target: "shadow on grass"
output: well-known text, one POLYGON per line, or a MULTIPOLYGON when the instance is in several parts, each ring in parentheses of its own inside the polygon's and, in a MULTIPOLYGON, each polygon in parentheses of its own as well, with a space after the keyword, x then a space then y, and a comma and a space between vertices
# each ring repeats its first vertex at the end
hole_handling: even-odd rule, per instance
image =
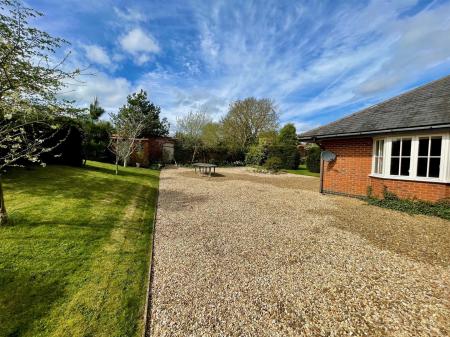
MULTIPOLYGON (((50 334, 58 320, 53 317, 54 309, 64 305, 73 292, 91 276, 89 269, 95 254, 105 243, 110 242, 113 228, 123 228, 132 242, 137 242, 149 236, 152 206, 156 203, 158 180, 157 173, 150 170, 141 174, 137 169, 123 170, 119 176, 114 175, 114 170, 100 164, 79 168, 53 166, 31 170, 21 169, 12 169, 4 179, 6 203, 9 213, 11 226, 0 227, 0 337, 32 335, 38 332, 43 335, 50 334), (125 211, 131 200, 135 200, 139 215, 127 222, 123 222, 125 211)), ((118 254, 125 256, 145 255, 147 245, 137 245, 119 252, 110 252, 108 258, 118 254)))
POLYGON ((55 280, 43 280, 39 281, 39 276, 22 270, 19 272, 6 269, 0 269, 0 286, 1 284, 0 301, 1 311, 8 314, 0 314, 0 336, 14 337, 23 336, 30 328, 33 322, 38 320, 46 315, 51 310, 52 304, 62 296, 64 292, 64 284, 55 280), (14 317, 14 319, 9 318, 14 317))
POLYGON ((143 179, 147 179, 146 194, 152 196, 156 196, 157 188, 152 186, 156 184, 158 177, 144 174, 136 174, 132 172, 123 172, 123 176, 116 177, 111 170, 93 167, 89 167, 81 169, 65 168, 61 170, 57 167, 51 172, 36 170, 30 178, 25 171, 15 172, 5 179, 5 189, 6 202, 9 212, 11 224, 17 226, 60 225, 101 228, 109 228, 115 225, 119 210, 123 211, 124 206, 128 205, 131 199, 144 183, 143 179), (19 200, 9 200, 9 191, 19 192, 26 202, 19 202, 19 200), (113 207, 113 213, 108 212, 99 218, 95 208, 104 209, 113 207), (89 173, 91 172, 100 172, 100 175, 89 173))

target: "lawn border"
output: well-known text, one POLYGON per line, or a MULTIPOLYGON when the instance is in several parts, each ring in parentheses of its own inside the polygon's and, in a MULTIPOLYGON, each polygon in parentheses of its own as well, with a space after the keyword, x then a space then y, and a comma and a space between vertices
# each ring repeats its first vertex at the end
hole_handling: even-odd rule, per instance
POLYGON ((156 195, 156 201, 154 210, 154 214, 152 226, 152 238, 151 251, 149 265, 149 269, 147 279, 147 284, 146 297, 144 311, 143 320, 144 318, 144 324, 143 328, 142 337, 150 337, 150 327, 152 307, 152 297, 151 290, 153 286, 154 264, 153 263, 154 259, 155 237, 157 211, 158 211, 160 179, 161 170, 158 179, 158 187, 156 195))

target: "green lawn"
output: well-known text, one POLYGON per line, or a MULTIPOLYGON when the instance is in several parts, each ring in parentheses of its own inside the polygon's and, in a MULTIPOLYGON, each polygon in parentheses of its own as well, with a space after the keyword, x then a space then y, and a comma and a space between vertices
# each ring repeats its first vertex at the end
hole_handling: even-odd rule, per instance
POLYGON ((294 174, 310 176, 317 177, 321 176, 320 175, 319 173, 315 173, 310 171, 306 168, 306 165, 301 165, 300 164, 299 169, 295 170, 283 170, 286 172, 294 174))
POLYGON ((112 165, 89 161, 85 168, 54 166, 30 170, 17 169, 4 176, 5 199, 11 222, 10 226, 0 228, 0 336, 138 336, 142 331, 143 322, 142 318, 145 299, 149 258, 151 246, 151 230, 160 172, 141 168, 121 168, 120 176, 115 176, 112 165))

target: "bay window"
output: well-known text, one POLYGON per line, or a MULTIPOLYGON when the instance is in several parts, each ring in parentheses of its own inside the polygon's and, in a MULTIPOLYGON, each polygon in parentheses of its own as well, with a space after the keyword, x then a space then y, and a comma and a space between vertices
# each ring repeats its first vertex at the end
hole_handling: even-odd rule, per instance
POLYGON ((373 152, 372 175, 386 178, 399 179, 450 182, 450 134, 419 135, 415 136, 383 137, 374 139, 373 152))

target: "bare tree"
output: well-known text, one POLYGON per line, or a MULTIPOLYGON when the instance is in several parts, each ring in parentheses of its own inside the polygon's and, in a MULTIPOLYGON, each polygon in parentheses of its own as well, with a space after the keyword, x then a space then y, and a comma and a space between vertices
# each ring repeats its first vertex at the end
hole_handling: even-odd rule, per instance
MULTIPOLYGON (((18 0, 0 0, 0 173, 5 167, 16 165, 22 160, 38 162, 41 154, 53 150, 47 145, 48 141, 56 132, 59 126, 60 117, 67 116, 75 112, 70 102, 59 99, 58 94, 70 79, 75 79, 80 73, 79 69, 69 73, 63 67, 68 55, 59 60, 54 59, 55 51, 68 42, 58 38, 53 37, 47 33, 30 26, 27 20, 42 16, 42 14, 30 8, 24 7, 18 0)), ((8 219, 3 196, 3 191, 0 178, 0 225, 6 224, 8 219)))
POLYGON ((133 152, 135 151, 138 137, 146 127, 146 116, 139 109, 127 109, 121 108, 120 113, 110 115, 112 123, 116 133, 111 139, 110 149, 116 156, 115 162, 116 166, 116 176, 118 173, 119 162, 122 161, 124 167, 126 167, 129 159, 133 152))
POLYGON ((190 112, 186 115, 180 118, 177 118, 177 137, 181 139, 187 145, 193 149, 192 162, 194 162, 196 155, 201 147, 202 145, 202 138, 204 127, 213 121, 211 119, 204 110, 201 110, 196 112, 190 112))

